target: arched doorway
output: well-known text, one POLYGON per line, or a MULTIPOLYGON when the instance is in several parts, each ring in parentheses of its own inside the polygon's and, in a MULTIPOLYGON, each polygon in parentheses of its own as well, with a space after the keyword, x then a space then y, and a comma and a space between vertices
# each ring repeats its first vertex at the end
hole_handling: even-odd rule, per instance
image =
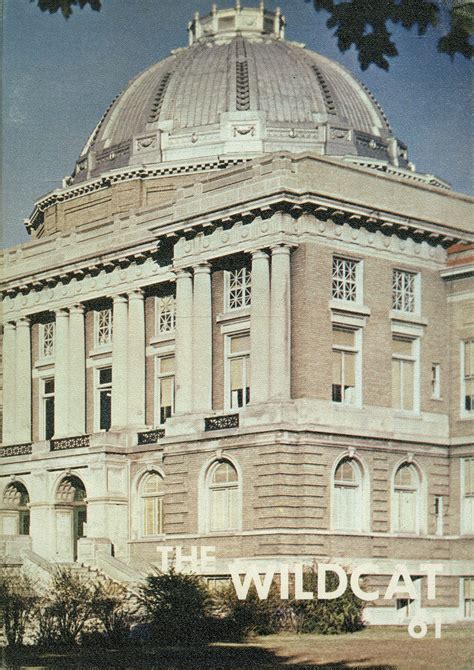
POLYGON ((57 532, 57 547, 58 553, 64 558, 68 558, 77 559, 77 544, 79 539, 86 536, 87 520, 87 513, 86 490, 82 481, 76 475, 67 475, 61 479, 58 487, 56 497, 57 520, 56 524, 57 532))
POLYGON ((24 535, 29 535, 30 531, 30 516, 29 503, 30 501, 28 492, 25 486, 20 482, 12 482, 6 488, 4 492, 3 501, 4 512, 3 513, 3 534, 24 535))

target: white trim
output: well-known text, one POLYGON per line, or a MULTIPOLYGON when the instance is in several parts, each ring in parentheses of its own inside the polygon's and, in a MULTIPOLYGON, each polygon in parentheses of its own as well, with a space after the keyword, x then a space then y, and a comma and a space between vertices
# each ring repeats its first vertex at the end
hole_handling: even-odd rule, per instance
POLYGON ((94 377, 93 394, 93 412, 94 432, 106 432, 105 429, 100 429, 100 391, 106 389, 109 385, 100 386, 99 382, 100 378, 100 369, 111 368, 112 380, 110 384, 110 391, 112 394, 113 376, 113 371, 111 362, 107 364, 100 360, 94 368, 93 373, 94 377))
MULTIPOLYGON (((406 355, 398 354, 392 351, 392 369, 391 374, 393 374, 393 360, 412 362, 414 363, 413 370, 413 409, 406 409, 398 406, 392 408, 398 412, 405 413, 411 416, 420 414, 420 393, 421 383, 420 374, 421 364, 420 360, 421 356, 421 340, 417 337, 405 336, 407 340, 410 339, 412 347, 412 355, 406 355)), ((394 333, 392 332, 392 347, 393 345, 393 339, 396 339, 400 332, 394 333)), ((400 382, 400 394, 403 387, 402 379, 400 382)))
POLYGON ((330 526, 331 530, 349 534, 356 533, 370 532, 371 524, 371 505, 370 486, 369 471, 361 458, 356 454, 351 453, 349 450, 345 450, 340 456, 335 459, 331 468, 330 477, 330 526), (335 521, 335 496, 334 492, 335 486, 335 474, 339 465, 346 459, 353 461, 358 470, 360 493, 360 504, 359 515, 361 523, 358 529, 337 529, 335 521))
POLYGON ((200 534, 227 535, 242 531, 243 517, 243 477, 241 468, 237 461, 230 455, 225 452, 218 456, 220 457, 215 456, 203 464, 200 470, 198 478, 198 528, 200 534), (225 461, 229 462, 236 470, 238 479, 237 490, 237 528, 220 531, 210 531, 209 514, 210 501, 209 490, 209 477, 212 471, 214 465, 225 461))
POLYGON ((409 459, 405 456, 396 463, 392 470, 390 481, 390 528, 392 533, 399 536, 404 536, 425 535, 427 530, 427 507, 426 503, 428 487, 427 477, 425 476, 419 463, 413 459, 409 459), (395 517, 395 506, 394 502, 395 490, 395 477, 399 469, 405 464, 414 466, 417 477, 416 497, 415 501, 416 505, 415 514, 415 528, 413 532, 408 532, 400 531, 397 527, 398 523, 395 517))
POLYGON ((173 391, 171 416, 173 416, 175 412, 175 393, 176 363, 174 347, 167 347, 155 352, 153 364, 153 372, 154 376, 153 389, 153 414, 154 426, 163 426, 166 424, 161 422, 160 412, 161 408, 161 400, 160 379, 173 377, 173 391), (175 362, 175 369, 173 373, 162 374, 159 369, 162 358, 173 358, 175 362))
POLYGON ((357 306, 360 308, 365 309, 363 303, 363 291, 364 277, 363 260, 359 258, 355 258, 345 254, 333 253, 331 264, 331 288, 330 290, 331 302, 343 309, 347 306, 357 306), (336 259, 353 263, 355 264, 355 300, 339 299, 334 296, 334 262, 336 259))
POLYGON ((224 411, 234 410, 238 411, 247 406, 245 395, 245 390, 248 381, 251 394, 250 382, 247 379, 246 369, 249 368, 249 376, 250 374, 250 342, 248 351, 231 354, 231 348, 230 344, 232 337, 243 335, 250 337, 250 333, 249 329, 244 327, 244 324, 232 324, 233 328, 224 335, 224 411), (230 360, 234 358, 248 359, 248 364, 244 363, 244 376, 245 380, 243 404, 242 407, 231 407, 230 386, 230 360))
POLYGON ((468 617, 465 616, 465 602, 464 587, 464 583, 465 579, 474 579, 473 575, 467 575, 465 576, 460 576, 459 581, 459 619, 466 621, 470 621, 474 620, 474 604, 473 607, 473 612, 472 616, 468 617))
POLYGON ((46 436, 45 405, 45 401, 47 397, 53 397, 55 403, 55 392, 52 394, 45 394, 45 380, 52 379, 54 383, 55 381, 54 371, 47 370, 49 371, 43 371, 38 377, 38 381, 40 386, 38 396, 39 403, 38 412, 38 434, 40 440, 47 440, 46 436))
MULTIPOLYGON (((347 327, 337 328, 354 333, 354 347, 332 344, 332 351, 343 351, 350 352, 355 354, 355 376, 354 403, 332 401, 335 407, 361 408, 363 404, 363 332, 362 328, 349 328, 347 327)), ((333 326, 332 336, 334 340, 334 328, 333 326)), ((331 398, 332 396, 332 387, 331 389, 331 398)), ((337 324, 332 325, 337 327, 337 324)))

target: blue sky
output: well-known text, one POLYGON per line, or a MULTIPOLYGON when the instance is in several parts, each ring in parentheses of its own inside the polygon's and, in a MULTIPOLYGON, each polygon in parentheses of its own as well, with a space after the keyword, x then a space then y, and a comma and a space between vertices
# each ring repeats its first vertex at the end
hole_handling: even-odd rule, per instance
MULTIPOLYGON (((210 11, 211 0, 103 0, 104 8, 100 13, 78 9, 67 22, 59 15, 42 14, 30 0, 4 0, 3 35, 3 223, 4 246, 28 240, 21 221, 32 212, 35 199, 60 185, 62 177, 71 173, 84 142, 110 102, 135 74, 166 56, 172 48, 187 45, 186 25, 196 10, 204 14, 210 11)), ((456 190, 472 193, 473 107, 472 65, 459 55, 454 61, 436 51, 437 29, 431 30, 429 35, 419 38, 415 31, 393 30, 401 55, 392 60, 388 74, 372 65, 365 73, 360 71, 355 52, 339 53, 335 39, 325 25, 327 15, 315 12, 311 4, 301 0, 283 0, 279 3, 287 20, 287 37, 344 64, 370 88, 382 106, 397 136, 408 144, 410 157, 419 171, 435 174, 449 181, 456 190)), ((221 0, 218 6, 229 6, 232 2, 221 0)), ((277 2, 267 0, 267 7, 274 8, 277 2)))

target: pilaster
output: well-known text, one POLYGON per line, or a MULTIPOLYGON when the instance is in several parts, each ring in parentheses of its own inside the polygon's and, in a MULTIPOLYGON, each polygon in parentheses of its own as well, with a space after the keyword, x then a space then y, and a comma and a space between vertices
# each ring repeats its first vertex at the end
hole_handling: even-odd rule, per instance
POLYGON ((270 390, 271 398, 275 400, 289 400, 291 391, 290 362, 291 333, 290 327, 290 247, 285 245, 272 246, 271 289, 271 319, 270 342, 270 390))
POLYGON ((85 374, 85 341, 84 318, 84 306, 80 303, 70 307, 69 314, 69 426, 70 435, 82 435, 85 431, 85 385, 86 381, 85 374))
POLYGON ((6 323, 4 326, 2 349, 3 371, 3 444, 12 444, 16 442, 15 436, 16 414, 16 329, 15 323, 6 323))
POLYGON ((192 367, 193 359, 192 332, 193 312, 192 279, 191 275, 188 271, 180 270, 176 276, 176 318, 175 351, 176 370, 175 375, 175 404, 176 414, 188 413, 192 411, 192 367))
POLYGON ((124 428, 127 424, 128 384, 128 299, 123 295, 116 295, 113 300, 113 325, 112 348, 112 388, 111 427, 117 429, 124 428))
POLYGON ((270 282, 269 255, 261 250, 252 252, 251 285, 250 336, 250 363, 251 367, 250 382, 251 386, 250 395, 250 403, 267 402, 269 395, 270 337, 270 282))
POLYGON ((194 267, 193 317, 193 409, 197 412, 209 411, 212 407, 212 315, 211 292, 211 268, 209 264, 205 263, 194 267))
POLYGON ((128 372, 128 424, 137 427, 145 427, 145 326, 144 295, 142 290, 135 290, 128 294, 128 356, 127 360, 128 372))
POLYGON ((67 309, 58 309, 56 313, 55 352, 55 399, 54 403, 55 407, 54 424, 54 438, 61 438, 69 435, 69 394, 71 382, 69 368, 69 315, 67 309))

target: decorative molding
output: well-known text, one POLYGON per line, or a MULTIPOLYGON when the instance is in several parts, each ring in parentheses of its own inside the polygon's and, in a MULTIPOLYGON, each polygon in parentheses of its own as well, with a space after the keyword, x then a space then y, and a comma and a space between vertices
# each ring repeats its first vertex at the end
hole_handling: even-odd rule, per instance
POLYGON ((57 451, 69 449, 82 448, 86 448, 90 446, 90 435, 83 435, 79 436, 71 437, 55 439, 50 440, 50 451, 57 451))
POLYGON ((138 438, 137 444, 139 445, 152 444, 156 443, 165 436, 165 429, 153 429, 155 430, 146 431, 137 433, 138 438))
POLYGON ((23 443, 25 444, 12 445, 8 445, 1 447, 0 452, 0 457, 12 457, 28 455, 32 455, 32 443, 23 443))
POLYGON ((229 414, 220 416, 208 417, 204 419, 204 430, 207 431, 223 430, 227 429, 238 428, 239 426, 239 414, 229 414))

